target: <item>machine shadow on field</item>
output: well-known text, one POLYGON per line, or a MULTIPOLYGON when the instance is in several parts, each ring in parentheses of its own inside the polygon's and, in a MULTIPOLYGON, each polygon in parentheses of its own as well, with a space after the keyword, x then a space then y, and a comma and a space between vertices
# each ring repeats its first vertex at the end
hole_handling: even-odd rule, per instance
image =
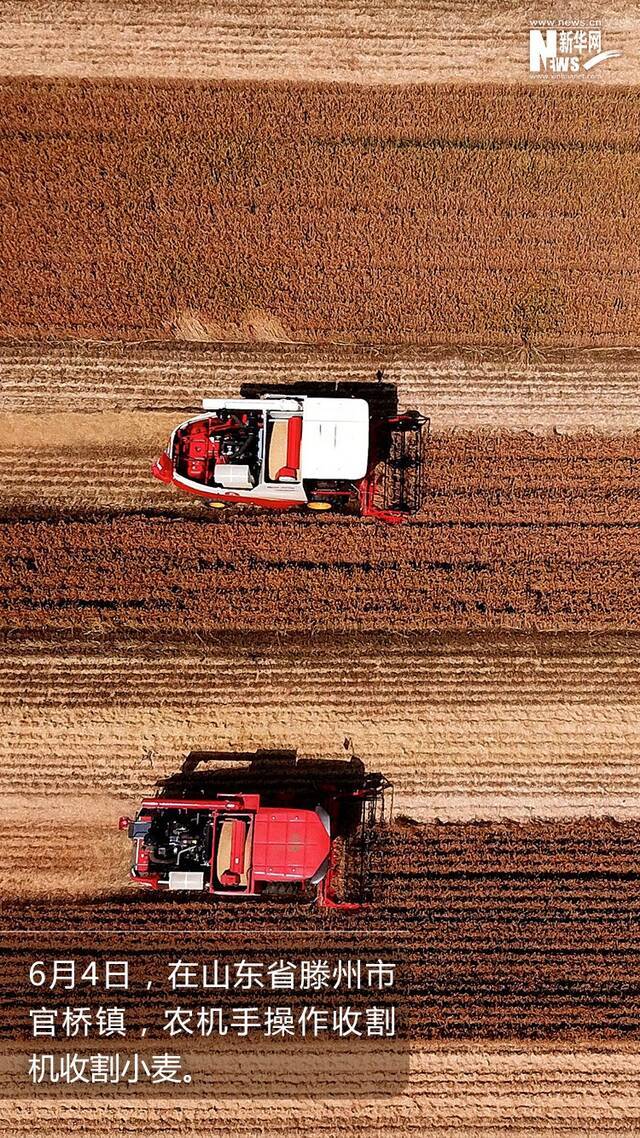
POLYGON ((384 380, 384 371, 380 368, 372 381, 319 381, 299 380, 295 382, 255 383, 248 382, 241 385, 239 394, 244 398, 254 399, 266 395, 305 395, 318 398, 357 398, 365 400, 369 405, 372 416, 381 419, 392 418, 398 414, 399 403, 397 385, 384 380))
POLYGON ((188 752, 178 772, 157 781, 160 797, 183 798, 213 797, 219 794, 259 793, 264 805, 279 805, 284 798, 289 803, 301 806, 324 794, 347 795, 362 787, 366 776, 364 762, 353 755, 346 759, 329 759, 299 758, 296 749, 259 749, 254 752, 212 751, 196 750, 188 752))

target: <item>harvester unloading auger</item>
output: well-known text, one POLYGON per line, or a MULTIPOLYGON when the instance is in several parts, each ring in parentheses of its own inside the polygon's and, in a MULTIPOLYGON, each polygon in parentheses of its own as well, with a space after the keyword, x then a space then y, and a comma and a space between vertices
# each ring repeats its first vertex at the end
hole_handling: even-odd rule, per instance
POLYGON ((213 508, 240 504, 279 509, 307 508, 318 511, 333 509, 396 524, 420 510, 428 419, 413 410, 388 416, 376 415, 363 398, 319 397, 303 394, 264 394, 258 397, 203 401, 203 412, 179 425, 173 432, 166 450, 155 462, 151 471, 157 479, 196 496, 213 508))
MULTIPOLYGON (((221 793, 209 798, 166 794, 144 799, 134 818, 121 817, 119 828, 126 829, 133 844, 131 879, 135 884, 155 890, 200 892, 228 901, 268 899, 317 902, 320 907, 354 911, 371 898, 371 856, 385 828, 385 796, 392 786, 382 775, 370 773, 359 779, 359 784, 339 793, 334 786, 310 788, 284 784, 277 792, 254 793, 250 790, 221 793)), ((246 775, 247 788, 253 783, 250 770, 246 775)))

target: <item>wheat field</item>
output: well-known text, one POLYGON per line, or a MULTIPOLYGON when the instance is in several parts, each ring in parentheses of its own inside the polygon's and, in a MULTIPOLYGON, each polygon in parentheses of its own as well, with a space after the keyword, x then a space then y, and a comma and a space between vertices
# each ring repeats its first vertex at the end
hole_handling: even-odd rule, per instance
MULTIPOLYGON (((3 1025, 0 1031, 0 1128, 7 1138, 190 1135, 422 1135, 474 1138, 636 1135, 640 1129, 640 965, 638 872, 640 652, 637 636, 640 400, 638 214, 638 17, 627 5, 603 11, 603 45, 623 55, 567 83, 528 74, 529 11, 517 4, 246 3, 137 0, 0 0, 3 286, 0 307, 0 813, 3 1025), (29 960, 50 953, 131 957, 144 977, 172 955, 385 955, 397 959, 399 1038, 389 1046, 308 1047, 191 1049, 196 1095, 48 1095, 25 1085, 29 960), (236 909, 181 898, 141 897, 126 887, 130 846, 116 822, 187 765, 194 751, 247 762, 271 753, 345 762, 354 754, 394 782, 395 814, 372 853, 373 902, 359 914, 333 914, 291 905, 236 909), (208 397, 311 383, 360 385, 431 417, 423 513, 397 532, 347 519, 267 518, 245 513, 214 520, 149 479, 149 464, 173 427, 208 397)), ((156 1018, 162 997, 152 993, 132 1012, 136 1039, 156 1018)), ((572 0, 560 15, 585 16, 572 0)))

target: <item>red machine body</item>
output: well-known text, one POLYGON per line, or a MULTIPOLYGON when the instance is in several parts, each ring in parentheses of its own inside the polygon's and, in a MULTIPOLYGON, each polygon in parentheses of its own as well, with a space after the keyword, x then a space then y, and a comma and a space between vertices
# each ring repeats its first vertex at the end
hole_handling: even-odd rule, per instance
POLYGON ((364 892, 366 859, 377 825, 384 823, 384 792, 391 785, 380 775, 368 775, 359 787, 329 798, 313 809, 264 804, 259 793, 221 794, 211 798, 158 797, 145 799, 134 818, 121 817, 119 829, 126 829, 133 845, 131 879, 135 884, 155 890, 196 891, 230 899, 307 895, 312 887, 321 906, 343 909, 359 908, 364 892), (335 893, 335 880, 337 864, 336 842, 345 850, 349 846, 349 857, 359 863, 351 867, 359 883, 358 900, 340 900, 335 893), (344 808, 356 821, 357 835, 347 839, 339 821, 344 808))
POLYGON ((216 798, 209 801, 159 798, 145 799, 134 819, 120 818, 120 829, 127 829, 133 844, 131 878, 136 884, 157 890, 194 890, 222 896, 258 897, 269 884, 317 885, 321 904, 336 905, 330 889, 332 840, 330 815, 320 806, 313 810, 261 806, 260 795, 242 794, 216 798))

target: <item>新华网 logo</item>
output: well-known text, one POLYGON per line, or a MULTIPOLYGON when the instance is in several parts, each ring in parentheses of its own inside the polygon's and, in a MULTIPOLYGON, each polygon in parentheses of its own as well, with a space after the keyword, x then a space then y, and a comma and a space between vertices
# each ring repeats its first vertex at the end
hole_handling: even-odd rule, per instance
POLYGON ((587 73, 600 64, 621 55, 619 50, 603 50, 602 22, 596 19, 590 20, 571 20, 531 21, 529 37, 530 72, 544 74, 575 74, 581 72, 587 73))

